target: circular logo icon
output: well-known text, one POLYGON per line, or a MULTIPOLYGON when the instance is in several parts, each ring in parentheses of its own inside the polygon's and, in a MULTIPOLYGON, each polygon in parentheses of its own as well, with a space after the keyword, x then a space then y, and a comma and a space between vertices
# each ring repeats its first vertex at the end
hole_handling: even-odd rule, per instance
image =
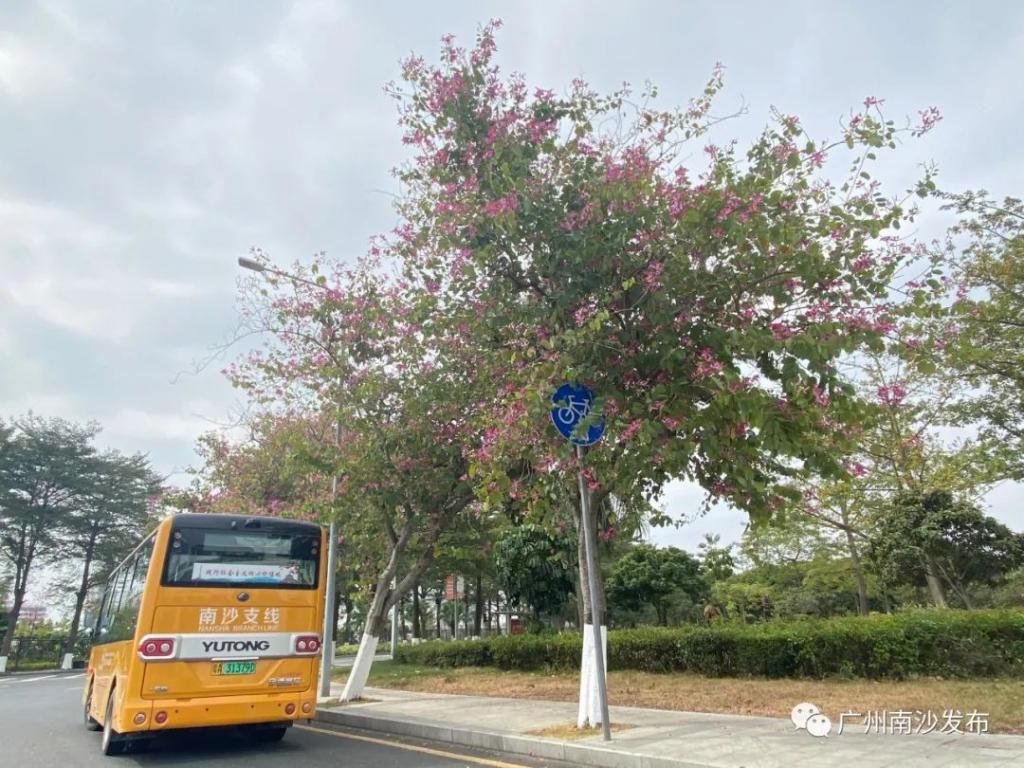
POLYGON ((811 716, 816 715, 820 712, 819 708, 813 704, 806 701, 795 706, 791 711, 791 720, 797 729, 805 729, 808 720, 811 716))
POLYGON ((808 718, 806 722, 806 729, 808 733, 815 737, 828 737, 831 727, 831 721, 825 714, 817 713, 808 718))

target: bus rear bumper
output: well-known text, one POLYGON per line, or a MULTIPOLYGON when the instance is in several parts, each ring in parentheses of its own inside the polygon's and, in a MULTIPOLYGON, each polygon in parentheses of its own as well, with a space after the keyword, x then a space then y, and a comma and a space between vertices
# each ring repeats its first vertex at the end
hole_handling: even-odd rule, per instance
POLYGON ((294 721, 314 718, 316 709, 316 691, 312 690, 306 692, 268 696, 231 696, 127 702, 117 731, 126 735, 133 733, 154 735, 162 731, 222 726, 257 725, 289 725, 294 721), (137 723, 140 715, 145 717, 142 723, 137 723))

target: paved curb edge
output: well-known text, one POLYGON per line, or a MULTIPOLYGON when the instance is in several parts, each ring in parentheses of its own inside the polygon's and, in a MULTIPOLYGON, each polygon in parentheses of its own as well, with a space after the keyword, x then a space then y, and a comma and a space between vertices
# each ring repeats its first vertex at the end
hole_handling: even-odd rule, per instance
POLYGON ((439 742, 486 749, 603 768, 711 768, 708 764, 611 750, 596 746, 515 735, 499 732, 442 726, 431 722, 395 716, 374 714, 353 709, 348 711, 318 710, 315 720, 319 722, 429 740, 439 742))

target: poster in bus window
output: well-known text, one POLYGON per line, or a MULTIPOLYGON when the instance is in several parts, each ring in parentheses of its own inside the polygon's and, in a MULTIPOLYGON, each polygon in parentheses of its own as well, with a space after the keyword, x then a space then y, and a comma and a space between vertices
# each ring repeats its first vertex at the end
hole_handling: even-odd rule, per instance
POLYGON ((302 583, 299 565, 294 563, 284 564, 229 564, 202 562, 193 563, 192 581, 200 581, 290 584, 302 583))

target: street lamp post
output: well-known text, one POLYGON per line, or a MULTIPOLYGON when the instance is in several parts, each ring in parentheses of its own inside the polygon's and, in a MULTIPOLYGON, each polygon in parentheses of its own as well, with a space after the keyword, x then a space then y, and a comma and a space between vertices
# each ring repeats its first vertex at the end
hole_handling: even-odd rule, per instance
MULTIPOLYGON (((320 697, 329 697, 335 647, 333 639, 335 626, 334 622, 337 560, 337 537, 336 522, 332 514, 328 529, 327 575, 323 628, 323 639, 321 655, 320 697)), ((238 257, 238 264, 243 268, 259 273, 269 273, 296 282, 305 284, 318 289, 326 290, 325 286, 275 269, 247 257, 238 257)), ((336 472, 332 478, 332 501, 336 501, 338 478, 336 472)), ((341 423, 339 418, 335 426, 335 437, 336 445, 340 445, 341 433, 341 423)))

